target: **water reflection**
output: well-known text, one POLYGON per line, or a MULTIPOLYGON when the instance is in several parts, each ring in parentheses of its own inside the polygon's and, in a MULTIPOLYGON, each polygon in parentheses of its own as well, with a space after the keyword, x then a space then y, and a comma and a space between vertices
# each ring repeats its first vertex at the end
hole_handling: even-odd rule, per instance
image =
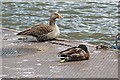
POLYGON ((94 43, 105 42, 109 42, 109 43, 114 41, 114 39, 113 35, 117 34, 117 27, 118 29, 117 22, 117 13, 118 9, 117 7, 117 3, 111 3, 93 2, 84 2, 80 1, 82 2, 3 2, 2 4, 3 8, 2 9, 2 25, 5 27, 14 28, 12 29, 22 30, 24 29, 40 23, 48 24, 49 17, 52 11, 59 11, 64 17, 65 18, 57 22, 58 26, 59 26, 62 33, 61 32, 61 37, 69 39, 71 39, 89 42, 94 43), (96 36, 93 35, 97 34, 96 35, 96 36), (86 34, 83 34, 84 33, 86 34))

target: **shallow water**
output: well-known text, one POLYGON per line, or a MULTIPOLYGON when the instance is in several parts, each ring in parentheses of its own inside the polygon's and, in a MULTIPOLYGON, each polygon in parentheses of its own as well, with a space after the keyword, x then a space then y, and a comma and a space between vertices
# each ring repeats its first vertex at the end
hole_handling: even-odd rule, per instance
POLYGON ((52 1, 54 2, 3 2, 2 5, 2 23, 3 27, 6 27, 18 30, 24 30, 24 29, 35 25, 41 23, 48 24, 49 17, 51 13, 51 12, 55 11, 59 11, 59 12, 64 18, 60 20, 57 20, 57 23, 61 31, 61 35, 60 37, 68 39, 83 41, 94 44, 103 43, 109 43, 114 42, 115 38, 114 35, 116 35, 118 31, 118 22, 117 13, 118 9, 117 6, 117 2, 110 3, 108 2, 87 2, 83 1, 79 2, 56 2, 52 1))

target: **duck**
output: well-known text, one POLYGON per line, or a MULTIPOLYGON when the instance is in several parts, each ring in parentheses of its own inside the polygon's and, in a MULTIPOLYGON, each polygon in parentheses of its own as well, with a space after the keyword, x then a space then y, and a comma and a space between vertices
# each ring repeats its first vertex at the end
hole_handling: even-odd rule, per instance
POLYGON ((96 46, 96 50, 101 49, 106 50, 110 48, 110 46, 100 43, 100 44, 96 46))
POLYGON ((76 61, 85 60, 89 60, 90 55, 88 49, 86 45, 82 44, 80 44, 80 45, 76 47, 72 47, 58 53, 58 57, 60 58, 60 62, 63 63, 63 62, 76 61))
POLYGON ((53 12, 50 17, 49 21, 49 25, 41 24, 36 25, 32 27, 26 29, 18 33, 17 35, 23 35, 32 36, 36 38, 38 40, 36 41, 42 42, 40 41, 45 41, 55 39, 60 35, 60 31, 58 26, 57 26, 55 22, 57 20, 55 19, 60 19, 64 17, 60 16, 62 15, 57 12, 53 12))

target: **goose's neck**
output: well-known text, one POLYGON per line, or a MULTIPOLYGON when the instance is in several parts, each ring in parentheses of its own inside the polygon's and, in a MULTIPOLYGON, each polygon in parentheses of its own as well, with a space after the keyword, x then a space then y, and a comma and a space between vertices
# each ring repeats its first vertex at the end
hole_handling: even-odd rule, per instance
POLYGON ((49 25, 52 26, 56 25, 55 24, 55 18, 50 17, 49 25))

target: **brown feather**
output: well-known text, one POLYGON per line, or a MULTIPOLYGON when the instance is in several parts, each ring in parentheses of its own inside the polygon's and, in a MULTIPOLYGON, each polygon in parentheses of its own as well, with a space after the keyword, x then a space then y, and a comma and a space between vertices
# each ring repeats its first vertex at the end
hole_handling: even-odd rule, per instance
POLYGON ((29 35, 37 37, 40 35, 48 34, 49 32, 53 31, 53 26, 51 29, 51 26, 48 26, 43 24, 39 24, 39 25, 34 26, 27 29, 17 34, 18 35, 29 35))
POLYGON ((70 48, 66 50, 59 52, 59 54, 63 54, 70 55, 76 53, 78 51, 80 50, 78 49, 82 49, 77 47, 73 47, 71 48, 70 48))

